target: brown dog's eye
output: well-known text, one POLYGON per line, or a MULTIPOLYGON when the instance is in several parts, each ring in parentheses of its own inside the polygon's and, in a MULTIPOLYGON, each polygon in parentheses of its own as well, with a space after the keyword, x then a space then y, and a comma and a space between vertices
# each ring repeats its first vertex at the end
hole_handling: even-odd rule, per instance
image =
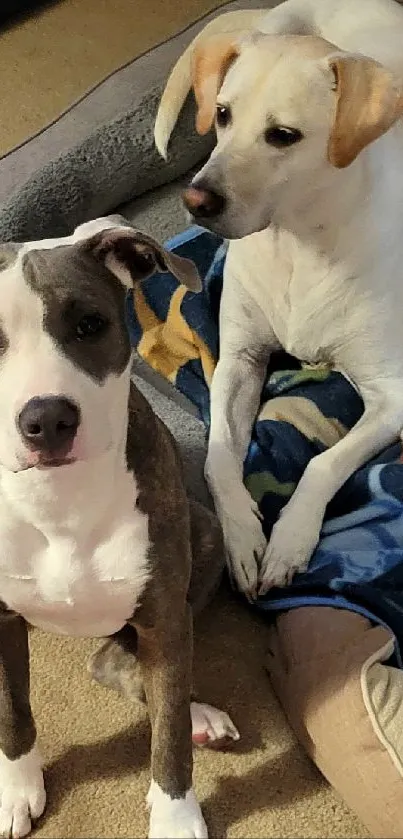
POLYGON ((229 107, 225 106, 217 106, 216 111, 216 122, 218 127, 224 128, 230 124, 231 120, 231 111, 229 107))
POLYGON ((291 128, 284 126, 274 126, 267 129, 265 133, 265 142, 278 148, 285 148, 299 142, 303 137, 302 132, 298 129, 291 128))
POLYGON ((76 340, 81 341, 88 339, 94 338, 104 332, 107 328, 108 324, 105 318, 97 313, 91 313, 93 314, 84 315, 76 325, 75 330, 75 336, 76 340))

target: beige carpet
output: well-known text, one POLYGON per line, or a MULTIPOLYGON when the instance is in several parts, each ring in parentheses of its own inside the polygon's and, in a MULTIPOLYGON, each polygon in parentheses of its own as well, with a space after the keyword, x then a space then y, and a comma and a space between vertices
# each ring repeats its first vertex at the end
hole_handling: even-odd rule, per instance
POLYGON ((171 36, 204 14, 223 4, 224 0, 61 0, 33 16, 0 32, 0 83, 2 110, 0 129, 0 156, 57 117, 78 98, 118 67, 171 36))
MULTIPOLYGON (((366 837, 367 833, 339 801, 295 743, 271 690, 264 668, 265 626, 222 592, 197 628, 195 673, 197 684, 205 699, 229 710, 242 734, 242 741, 227 754, 196 750, 195 755, 195 784, 213 837, 366 837)), ((48 809, 35 834, 52 839, 77 839, 84 837, 144 837, 147 833, 147 814, 144 803, 149 777, 149 729, 141 706, 131 705, 113 693, 91 683, 84 667, 95 642, 60 639, 33 631, 31 637, 32 659, 33 703, 47 766, 48 809)))

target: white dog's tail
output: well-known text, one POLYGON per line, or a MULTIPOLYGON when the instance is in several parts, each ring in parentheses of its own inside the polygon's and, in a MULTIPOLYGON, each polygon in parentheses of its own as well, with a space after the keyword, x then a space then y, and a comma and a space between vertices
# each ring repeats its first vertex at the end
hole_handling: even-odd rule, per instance
POLYGON ((233 32, 235 37, 256 25, 267 12, 263 8, 254 10, 244 10, 229 12, 219 16, 208 23, 189 45, 173 67, 160 102, 154 128, 154 137, 156 146, 162 157, 167 158, 167 149, 170 137, 177 121, 183 105, 192 86, 192 58, 195 46, 199 43, 212 35, 233 32))

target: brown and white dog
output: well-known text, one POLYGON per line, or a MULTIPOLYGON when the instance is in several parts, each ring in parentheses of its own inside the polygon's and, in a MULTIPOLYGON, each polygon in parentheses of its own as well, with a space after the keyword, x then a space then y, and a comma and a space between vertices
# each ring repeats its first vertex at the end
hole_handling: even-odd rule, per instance
POLYGON ((0 835, 16 837, 25 836, 46 805, 41 761, 30 704, 27 622, 44 630, 76 636, 111 636, 90 666, 94 677, 133 696, 140 671, 152 725, 152 777, 148 800, 151 808, 149 837, 205 837, 208 833, 192 787, 192 723, 195 741, 239 737, 227 715, 209 706, 191 703, 192 623, 188 600, 206 598, 220 576, 223 555, 220 530, 210 513, 189 503, 183 486, 180 463, 172 437, 131 382, 131 348, 125 320, 125 300, 134 283, 157 270, 170 270, 193 291, 201 286, 194 264, 164 251, 154 240, 134 230, 121 218, 111 217, 80 225, 70 237, 0 247, 0 567, 0 835), (203 593, 199 584, 202 562, 210 567, 203 593), (196 580, 193 589, 190 581, 192 553, 196 580))

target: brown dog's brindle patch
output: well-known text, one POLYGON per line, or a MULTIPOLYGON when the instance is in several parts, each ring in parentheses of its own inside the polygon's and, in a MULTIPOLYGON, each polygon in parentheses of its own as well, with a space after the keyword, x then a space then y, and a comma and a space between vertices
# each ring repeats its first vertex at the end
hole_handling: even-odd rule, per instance
POLYGON ((95 260, 90 252, 77 245, 68 245, 47 249, 29 251, 23 258, 24 278, 30 288, 41 298, 44 308, 44 328, 62 351, 75 365, 97 381, 103 382, 109 374, 120 375, 128 365, 131 353, 130 341, 125 321, 125 305, 127 289, 105 266, 95 260), (89 315, 99 315, 106 327, 100 333, 85 341, 77 340, 75 330, 81 319, 89 315))

